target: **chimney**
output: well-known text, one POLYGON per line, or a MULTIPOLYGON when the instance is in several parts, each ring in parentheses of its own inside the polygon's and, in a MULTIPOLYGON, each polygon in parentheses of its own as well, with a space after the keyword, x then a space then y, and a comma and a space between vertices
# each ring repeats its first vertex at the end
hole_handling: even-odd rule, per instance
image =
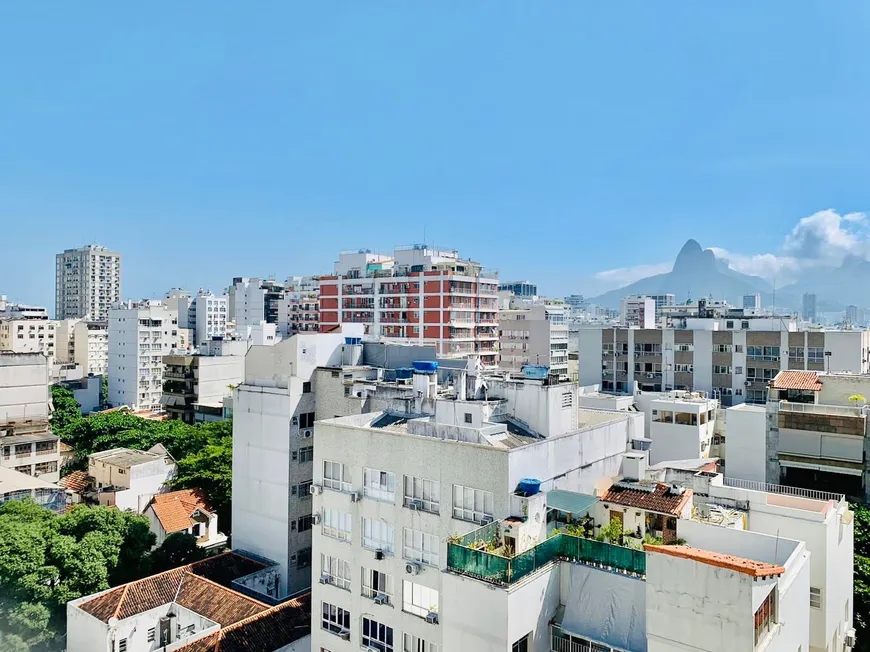
POLYGON ((639 481, 645 480, 647 464, 647 454, 639 452, 632 452, 623 454, 622 473, 624 480, 639 481))

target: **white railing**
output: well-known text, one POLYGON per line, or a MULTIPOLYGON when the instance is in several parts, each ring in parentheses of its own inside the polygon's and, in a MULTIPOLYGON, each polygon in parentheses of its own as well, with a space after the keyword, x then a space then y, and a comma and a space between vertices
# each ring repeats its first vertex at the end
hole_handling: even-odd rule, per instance
POLYGON ((844 406, 822 405, 805 403, 796 403, 785 401, 779 401, 779 411, 796 412, 837 416, 864 417, 863 408, 844 406))
POLYGON ((844 495, 810 489, 791 487, 763 482, 724 477, 722 483, 726 486, 762 492, 779 494, 824 501, 833 500, 838 502, 844 500, 844 495))

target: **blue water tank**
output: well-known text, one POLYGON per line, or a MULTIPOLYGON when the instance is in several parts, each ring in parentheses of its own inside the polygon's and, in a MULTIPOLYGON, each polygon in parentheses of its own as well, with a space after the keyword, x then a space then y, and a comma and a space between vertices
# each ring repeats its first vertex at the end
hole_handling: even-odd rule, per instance
POLYGON ((412 377, 413 369, 406 367, 401 368, 396 368, 396 379, 408 379, 412 377))
POLYGON ((548 377, 549 367, 541 365, 523 365, 522 370, 523 374, 526 379, 545 379, 548 377))
POLYGON ((524 478, 519 481, 516 491, 517 494, 525 496, 532 496, 538 494, 540 491, 541 481, 536 479, 524 478))
POLYGON ((438 361, 413 361, 412 364, 414 371, 421 373, 431 374, 436 372, 438 365, 438 361))
POLYGON ((348 345, 357 345, 361 344, 362 340, 362 338, 358 337, 345 337, 345 344, 348 345))

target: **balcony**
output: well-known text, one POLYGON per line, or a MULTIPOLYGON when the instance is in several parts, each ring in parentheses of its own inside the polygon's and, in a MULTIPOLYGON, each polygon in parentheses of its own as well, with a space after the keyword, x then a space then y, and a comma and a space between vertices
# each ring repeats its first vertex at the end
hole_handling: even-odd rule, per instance
POLYGON ((645 577, 645 552, 564 533, 555 534, 533 547, 515 556, 505 556, 505 549, 500 540, 501 522, 494 522, 475 530, 454 542, 448 541, 447 571, 468 576, 494 585, 507 587, 555 562, 564 561, 589 565, 631 575, 645 577))
POLYGON ((861 408, 844 406, 806 404, 781 401, 779 405, 778 420, 778 428, 783 429, 801 430, 844 435, 864 436, 866 429, 866 416, 861 408))

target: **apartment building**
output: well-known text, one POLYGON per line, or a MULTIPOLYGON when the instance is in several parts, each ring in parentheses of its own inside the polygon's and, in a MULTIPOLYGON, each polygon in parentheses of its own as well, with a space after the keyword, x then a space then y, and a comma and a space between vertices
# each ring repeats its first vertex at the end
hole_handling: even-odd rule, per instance
POLYGON ((53 361, 56 355, 56 336, 57 322, 43 318, 8 317, 10 318, 0 318, 0 351, 6 351, 14 353, 41 353, 47 356, 53 361))
POLYGON ((56 322, 56 334, 55 357, 58 362, 67 363, 73 363, 80 366, 84 375, 105 375, 108 367, 108 323, 104 321, 93 321, 82 319, 68 319, 56 322))
POLYGON ((297 332, 319 332, 319 281, 317 277, 309 276, 295 276, 286 278, 283 297, 278 301, 278 330, 282 336, 287 337, 297 332))
POLYGON ((439 356, 462 357, 477 355, 485 365, 494 366, 497 358, 498 292, 497 273, 469 260, 461 259, 456 251, 436 250, 422 244, 397 248, 392 256, 373 254, 368 250, 344 251, 335 265, 334 275, 320 277, 320 329, 325 332, 342 323, 360 323, 365 325, 366 334, 375 338, 414 344, 435 346, 439 356))
POLYGON ((233 389, 244 380, 244 362, 248 347, 247 342, 239 340, 217 340, 204 344, 195 355, 175 353, 163 356, 164 372, 163 394, 161 401, 170 419, 179 419, 187 423, 203 422, 223 419, 224 399, 232 394, 233 389))
POLYGON ((98 650, 113 652, 212 652, 235 650, 247 652, 307 652, 311 650, 309 636, 311 613, 309 595, 278 603, 252 588, 262 584, 273 575, 273 563, 239 551, 216 555, 200 561, 68 602, 66 611, 67 623, 66 648, 68 652, 91 652, 98 650))
POLYGON ((586 385, 600 384, 603 391, 628 392, 636 380, 643 391, 703 390, 726 406, 742 403, 765 404, 768 384, 781 370, 801 370, 864 373, 870 372, 870 331, 846 330, 799 330, 794 319, 736 314, 732 316, 674 318, 669 326, 657 329, 611 328, 586 328, 577 330, 580 384, 586 385))
POLYGON ((128 405, 135 410, 148 410, 159 412, 163 410, 161 399, 163 387, 163 356, 176 347, 178 339, 177 315, 158 300, 144 300, 139 302, 129 301, 118 305, 109 311, 108 328, 108 402, 114 406, 128 405))
POLYGON ((88 245, 77 249, 68 249, 56 255, 56 294, 55 319, 86 318, 97 320, 105 320, 112 305, 121 301, 121 254, 108 251, 104 246, 88 245))
POLYGON ((177 473, 177 465, 173 459, 160 444, 147 451, 118 448, 94 453, 88 457, 88 475, 94 479, 92 483, 96 490, 95 501, 104 506, 114 506, 121 510, 143 513, 156 495, 168 491, 168 483, 177 473))
POLYGON ((191 293, 181 288, 174 288, 166 293, 162 302, 171 310, 177 314, 178 323, 179 329, 188 329, 195 330, 196 326, 195 309, 191 293))
POLYGON ((816 294, 812 293, 804 293, 802 297, 802 305, 801 316, 806 321, 815 322, 817 317, 816 308, 816 294))
POLYGON ((195 342, 197 346, 209 341, 215 337, 224 337, 227 333, 228 307, 228 298, 224 296, 217 296, 210 292, 201 289, 191 303, 191 308, 194 320, 195 342))
POLYGON ((238 333, 244 332, 245 327, 256 325, 262 321, 272 324, 277 324, 279 320, 280 308, 285 292, 284 284, 270 279, 235 277, 229 289, 228 304, 228 315, 232 320, 238 333))
POLYGON ((498 286, 498 291, 501 292, 507 291, 518 297, 530 299, 538 295, 537 285, 528 281, 510 281, 508 282, 500 282, 498 286))
POLYGON ((58 513, 64 512, 70 503, 69 497, 65 489, 55 484, 29 474, 19 472, 0 465, 0 505, 9 501, 29 499, 46 508, 58 513))
POLYGON ((232 529, 234 546, 276 561, 280 570, 277 587, 280 596, 291 595, 311 585, 311 532, 312 514, 309 490, 312 479, 315 403, 311 376, 318 366, 341 366, 342 357, 360 349, 361 325, 347 324, 334 333, 298 333, 271 346, 252 345, 245 357, 244 381, 233 393, 233 462, 232 529))
POLYGON ((751 310, 759 312, 761 311, 762 307, 761 295, 757 293, 753 294, 749 294, 742 297, 742 308, 745 310, 751 310))
POLYGON ((652 329, 656 327, 656 303, 654 298, 641 295, 639 296, 627 296, 622 299, 620 303, 620 323, 625 326, 652 329))
POLYGON ((549 368, 549 373, 563 377, 568 377, 568 309, 565 304, 545 303, 526 303, 515 298, 510 301, 508 310, 499 310, 499 344, 498 365, 500 369, 512 372, 519 373, 524 365, 541 365, 549 368))

